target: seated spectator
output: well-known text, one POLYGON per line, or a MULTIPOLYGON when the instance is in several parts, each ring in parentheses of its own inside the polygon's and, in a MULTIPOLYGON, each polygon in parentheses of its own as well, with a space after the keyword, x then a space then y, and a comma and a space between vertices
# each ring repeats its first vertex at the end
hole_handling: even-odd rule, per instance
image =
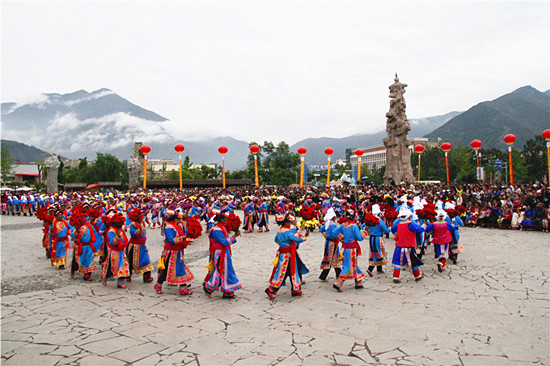
POLYGON ((512 211, 512 207, 505 202, 504 203, 501 207, 502 215, 499 224, 501 228, 509 228, 511 227, 512 217, 513 212, 512 211))
POLYGON ((535 220, 536 212, 532 207, 530 204, 527 204, 524 212, 524 216, 522 221, 520 223, 521 229, 525 230, 527 229, 532 230, 535 223, 535 220))

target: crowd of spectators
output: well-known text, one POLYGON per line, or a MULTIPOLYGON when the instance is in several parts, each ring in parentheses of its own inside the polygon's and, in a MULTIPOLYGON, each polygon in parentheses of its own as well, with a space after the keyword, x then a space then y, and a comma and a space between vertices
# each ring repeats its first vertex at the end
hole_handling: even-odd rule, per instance
MULTIPOLYGON (((281 199, 297 208, 305 199, 317 204, 327 200, 337 204, 351 204, 360 211, 365 209, 372 203, 394 204, 404 199, 411 204, 415 195, 434 203, 438 201, 451 201, 457 205, 462 205, 467 209, 463 220, 466 226, 493 228, 548 231, 550 218, 550 187, 544 184, 490 185, 492 184, 477 184, 441 185, 437 184, 419 185, 405 184, 395 186, 368 184, 355 186, 346 184, 330 187, 298 186, 280 187, 276 186, 213 188, 195 188, 180 190, 137 191, 132 193, 160 198, 171 195, 183 200, 191 197, 200 199, 205 205, 210 202, 229 197, 238 206, 246 198, 262 198, 269 203, 270 211, 274 213, 277 202, 281 199)), ((110 197, 120 200, 130 192, 115 192, 65 192, 58 195, 49 195, 32 192, 28 194, 19 195, 6 193, 2 195, 2 213, 14 212, 8 205, 16 200, 19 204, 35 202, 38 206, 42 202, 61 200, 65 197, 84 196, 105 200, 110 197)), ((29 215, 34 210, 29 206, 29 215)))

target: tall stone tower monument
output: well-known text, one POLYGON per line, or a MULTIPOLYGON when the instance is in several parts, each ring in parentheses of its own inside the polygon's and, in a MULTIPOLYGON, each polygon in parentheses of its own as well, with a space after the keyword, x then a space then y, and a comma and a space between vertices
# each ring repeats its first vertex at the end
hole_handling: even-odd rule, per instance
POLYGON ((389 96, 391 99, 389 112, 386 113, 387 121, 386 130, 388 135, 383 141, 387 149, 386 160, 386 168, 384 177, 385 183, 398 184, 402 182, 413 182, 414 180, 410 158, 409 146, 412 142, 406 137, 411 128, 405 112, 406 104, 403 96, 408 85, 400 82, 396 73, 393 85, 389 86, 390 93, 389 96))
POLYGON ((135 142, 133 148, 131 157, 127 160, 127 165, 129 173, 129 189, 134 190, 139 188, 139 178, 143 173, 144 157, 140 150, 141 146, 143 145, 142 142, 135 142))

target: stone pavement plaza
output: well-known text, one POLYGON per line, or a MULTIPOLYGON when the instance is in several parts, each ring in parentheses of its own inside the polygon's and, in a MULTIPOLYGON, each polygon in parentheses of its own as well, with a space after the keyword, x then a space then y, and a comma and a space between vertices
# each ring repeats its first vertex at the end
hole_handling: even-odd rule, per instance
MULTIPOLYGON (((275 301, 270 301, 264 292, 270 276, 276 245, 273 240, 277 226, 272 224, 270 233, 244 234, 233 247, 233 258, 236 272, 244 287, 234 300, 224 300, 218 292, 209 300, 202 291, 201 284, 206 272, 208 241, 204 235, 186 250, 186 260, 195 276, 190 297, 178 296, 176 287, 166 287, 163 295, 156 294, 151 283, 145 285, 138 276, 124 289, 117 289, 114 281, 103 287, 96 272, 91 283, 84 283, 80 275, 71 280, 68 272, 51 267, 40 244, 41 234, 40 222, 35 218, 2 216, 1 230, 2 278, 1 365, 148 365, 167 364, 190 365, 349 365, 365 364, 436 365, 509 365, 550 364, 549 321, 549 255, 550 235, 545 233, 462 228, 461 235, 466 251, 460 255, 458 265, 450 264, 446 272, 438 273, 433 255, 428 255, 422 268, 427 277, 416 283, 410 271, 402 272, 402 284, 392 283, 391 267, 386 267, 386 274, 365 279, 365 290, 355 290, 348 280, 344 285, 344 293, 337 293, 332 287, 333 271, 328 284, 318 279, 323 242, 322 236, 316 231, 300 249, 301 256, 311 272, 304 276, 303 298, 292 298, 288 288, 283 287, 275 301)), ((163 247, 158 229, 148 231, 148 244, 152 261, 156 264, 163 247)), ((368 242, 363 242, 363 253, 358 262, 364 271, 368 264, 368 242)), ((389 256, 393 253, 394 240, 386 239, 389 256)))

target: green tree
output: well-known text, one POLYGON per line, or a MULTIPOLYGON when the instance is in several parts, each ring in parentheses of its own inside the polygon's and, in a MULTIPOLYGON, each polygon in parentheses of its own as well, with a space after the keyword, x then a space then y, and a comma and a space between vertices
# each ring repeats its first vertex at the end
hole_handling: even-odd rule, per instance
POLYGON ((527 177, 532 181, 542 181, 548 172, 546 150, 546 142, 542 136, 537 136, 533 139, 528 140, 524 146, 522 154, 524 159, 527 177))
POLYGON ((266 181, 265 184, 287 186, 294 183, 296 175, 299 171, 300 158, 298 154, 290 152, 289 146, 286 142, 282 141, 273 149, 273 144, 270 142, 264 144, 264 151, 267 155, 264 159, 263 165, 265 170, 266 181))
POLYGON ((171 170, 168 174, 167 179, 172 180, 179 180, 179 171, 173 170, 171 170))
POLYGON ((476 180, 476 165, 474 151, 470 148, 461 146, 454 147, 449 154, 449 160, 450 180, 461 183, 474 183, 476 180))
POLYGON ((7 147, 3 146, 1 148, 1 172, 2 180, 5 180, 6 177, 11 176, 12 169, 12 165, 14 161, 14 160, 11 156, 7 147))
POLYGON ((95 182, 103 181, 108 182, 118 182, 122 181, 123 173, 125 167, 121 161, 113 155, 106 153, 102 153, 98 152, 95 163, 90 169, 93 174, 93 178, 91 177, 95 182))
POLYGON ((186 169, 190 169, 190 168, 192 164, 188 155, 186 155, 182 164, 184 166, 181 168, 186 169))

